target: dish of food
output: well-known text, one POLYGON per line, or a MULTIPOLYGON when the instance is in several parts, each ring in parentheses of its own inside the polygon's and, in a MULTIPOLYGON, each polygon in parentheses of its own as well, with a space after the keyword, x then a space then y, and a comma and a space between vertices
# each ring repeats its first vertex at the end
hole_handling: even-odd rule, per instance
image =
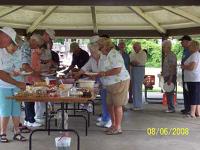
POLYGON ((28 72, 22 71, 21 70, 20 75, 30 75, 34 72, 28 72))

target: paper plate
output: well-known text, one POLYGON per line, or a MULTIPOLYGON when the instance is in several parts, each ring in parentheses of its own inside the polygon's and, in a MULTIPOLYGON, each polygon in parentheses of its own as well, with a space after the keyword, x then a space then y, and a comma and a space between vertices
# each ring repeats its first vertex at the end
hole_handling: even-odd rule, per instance
POLYGON ((175 87, 173 83, 172 82, 169 86, 167 83, 168 82, 164 83, 163 88, 164 91, 167 92, 172 92, 173 91, 175 87))
POLYGON ((56 73, 41 73, 41 76, 47 77, 56 75, 56 73))
POLYGON ((27 72, 24 71, 20 72, 20 75, 30 75, 34 72, 27 72))

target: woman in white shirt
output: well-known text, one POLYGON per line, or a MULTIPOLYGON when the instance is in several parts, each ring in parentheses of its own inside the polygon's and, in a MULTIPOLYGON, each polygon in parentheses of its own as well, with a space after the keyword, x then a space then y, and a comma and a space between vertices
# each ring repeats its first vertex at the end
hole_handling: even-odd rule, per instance
POLYGON ((182 66, 182 69, 184 69, 184 80, 187 84, 189 95, 190 102, 191 108, 190 116, 189 114, 188 117, 196 118, 196 116, 199 117, 200 115, 200 78, 200 62, 199 43, 196 41, 191 41, 189 48, 189 50, 191 53, 190 57, 186 60, 182 66))
POLYGON ((100 51, 101 51, 104 56, 105 54, 106 59, 100 62, 99 67, 100 65, 100 71, 98 76, 101 77, 102 84, 106 87, 107 93, 107 103, 109 112, 111 116, 112 124, 112 126, 107 130, 106 134, 110 135, 121 134, 122 132, 121 125, 123 114, 122 106, 126 105, 128 101, 128 96, 127 98, 129 88, 130 78, 129 74, 126 68, 125 67, 123 59, 120 53, 115 48, 115 47, 110 38, 108 38, 102 37, 98 42, 100 47, 100 51))
MULTIPOLYGON (((99 52, 99 47, 97 43, 93 43, 88 45, 89 51, 90 49, 91 56, 88 62, 83 66, 79 72, 74 72, 74 76, 76 79, 81 77, 80 76, 88 72, 92 72, 95 73, 99 72, 99 63, 101 59, 104 59, 103 54, 102 56, 100 50, 99 52)), ((105 88, 104 87, 100 85, 100 92, 102 107, 102 116, 96 120, 99 121, 95 124, 100 127, 104 127, 108 128, 112 125, 110 117, 106 103, 106 93, 107 93, 105 88)), ((98 78, 97 80, 99 80, 98 78)))

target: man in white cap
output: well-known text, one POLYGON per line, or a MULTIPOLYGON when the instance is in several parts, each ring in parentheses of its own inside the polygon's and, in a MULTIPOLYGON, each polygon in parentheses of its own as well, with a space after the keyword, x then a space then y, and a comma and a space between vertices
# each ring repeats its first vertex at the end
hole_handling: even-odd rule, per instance
MULTIPOLYGON (((0 29, 0 48, 4 48, 6 49, 8 53, 13 54, 17 49, 18 45, 16 39, 17 34, 16 34, 15 30, 9 27, 2 27, 4 28, 0 29)), ((4 81, 14 85, 20 88, 21 89, 25 89, 26 85, 25 83, 14 80, 10 75, 10 74, 5 71, 1 70, 0 71, 0 79, 4 81)))

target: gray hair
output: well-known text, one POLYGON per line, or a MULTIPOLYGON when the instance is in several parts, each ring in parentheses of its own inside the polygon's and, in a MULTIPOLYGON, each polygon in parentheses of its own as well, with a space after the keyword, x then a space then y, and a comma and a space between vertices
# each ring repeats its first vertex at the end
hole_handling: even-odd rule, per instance
POLYGON ((89 43, 87 46, 90 51, 100 54, 101 52, 99 50, 99 44, 95 42, 96 43, 89 43))
POLYGON ((162 43, 162 47, 166 47, 167 46, 171 48, 172 46, 172 44, 170 40, 164 40, 162 43))
POLYGON ((39 46, 40 44, 40 46, 44 44, 44 41, 41 35, 39 34, 33 34, 30 38, 30 40, 35 40, 36 41, 39 46))

